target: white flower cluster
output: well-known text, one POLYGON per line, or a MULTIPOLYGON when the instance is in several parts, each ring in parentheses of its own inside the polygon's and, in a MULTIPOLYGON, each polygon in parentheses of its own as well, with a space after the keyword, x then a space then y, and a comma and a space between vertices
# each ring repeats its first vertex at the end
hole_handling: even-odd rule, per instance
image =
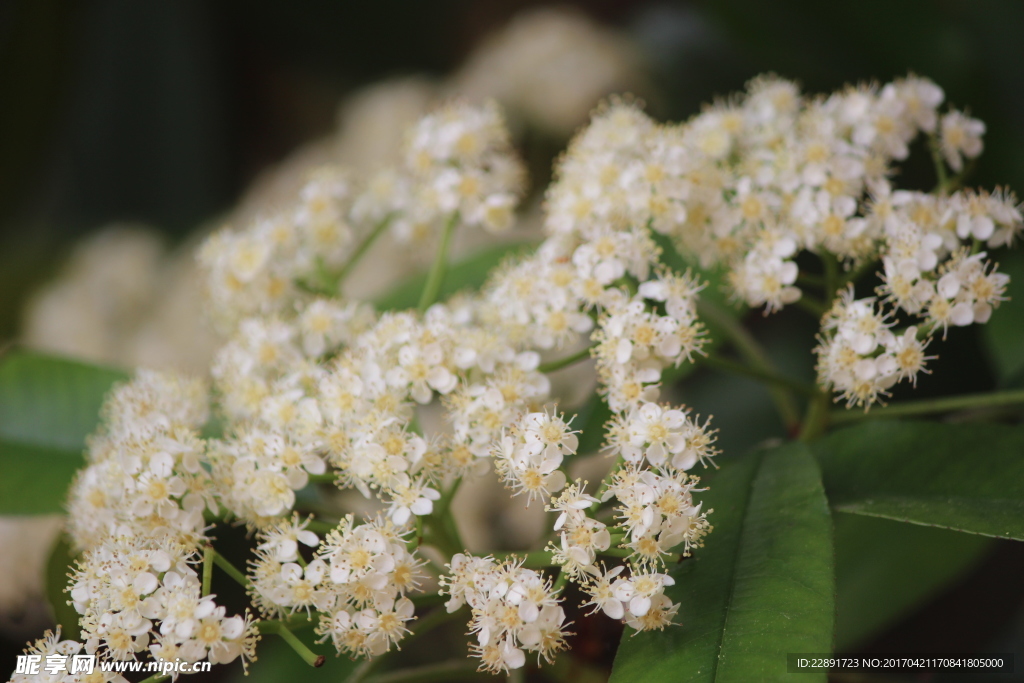
POLYGON ((218 232, 203 249, 211 308, 232 334, 211 368, 221 436, 203 440, 197 431, 207 422, 205 386, 145 371, 111 397, 70 501, 72 541, 85 553, 71 589, 89 648, 126 658, 148 649, 152 657, 218 661, 251 657, 256 630, 248 616, 229 617, 202 588, 192 564, 206 540, 204 514, 237 520, 256 532, 258 547, 248 578, 252 601, 265 619, 290 618, 300 611, 317 620, 320 640, 354 656, 379 656, 405 637, 424 563, 413 549, 424 543, 451 560, 443 585, 450 611, 469 603, 481 668, 493 672, 521 668, 529 651, 548 660, 565 646, 565 616, 558 598, 565 581, 575 581, 590 598, 586 604, 641 631, 671 624, 679 608, 668 595, 667 558, 689 554, 711 529, 691 469, 715 458, 714 432, 685 408, 657 403, 670 370, 701 355, 706 338, 696 305, 703 281, 670 267, 665 248, 725 270, 734 295, 772 311, 799 299, 797 254, 805 250, 820 256, 830 285, 844 286, 828 266, 864 267, 881 258, 885 271, 878 298, 856 299, 851 281, 826 315, 818 353, 820 382, 853 404, 869 404, 924 368, 927 340, 937 329, 986 321, 1008 284, 979 250, 1008 244, 1020 229, 1021 216, 1009 194, 970 192, 928 194, 894 191, 888 177, 920 130, 954 169, 980 151, 980 127, 956 112, 939 117, 942 90, 919 77, 808 100, 786 81, 766 77, 752 82, 745 96, 716 105, 683 125, 657 125, 630 102, 613 101, 571 142, 547 194, 546 238, 534 254, 503 263, 479 292, 422 303, 420 311, 383 311, 340 297, 341 282, 353 263, 385 228, 409 241, 440 233, 440 256, 460 224, 497 231, 510 225, 523 178, 496 108, 450 105, 423 119, 408 134, 404 163, 364 183, 324 170, 305 187, 296 205, 239 233, 218 232), (545 556, 560 570, 558 583, 519 562, 466 556, 449 506, 460 482, 486 473, 491 462, 508 487, 558 514, 545 556), (605 442, 620 462, 594 496, 565 476, 566 460, 581 450, 580 434, 555 406, 550 371, 591 355, 600 395, 612 411, 605 442), (304 490, 312 483, 332 483, 371 498, 378 515, 359 525, 350 514, 322 539, 297 513, 325 491, 304 490), (884 302, 922 318, 920 326, 898 329, 884 302), (597 513, 604 502, 615 509, 615 523, 597 513), (627 558, 610 569, 601 556, 627 558))
POLYGON ((613 421, 609 427, 608 444, 613 453, 620 453, 627 463, 638 465, 645 460, 650 467, 689 471, 698 461, 704 466, 717 453, 712 446, 714 440, 712 432, 689 417, 689 411, 683 408, 672 408, 651 403, 645 403, 628 415, 613 421))
POLYGON ((593 338, 602 390, 614 412, 628 412, 643 402, 657 400, 662 370, 699 354, 704 341, 702 325, 697 321, 695 301, 702 285, 690 274, 673 273, 658 261, 662 252, 653 235, 686 218, 681 204, 669 198, 677 196, 679 182, 665 170, 667 148, 659 158, 644 142, 660 128, 634 106, 616 102, 603 111, 575 138, 556 170, 557 180, 547 193, 547 227, 549 237, 532 257, 504 266, 482 291, 478 319, 514 342, 537 349, 571 347, 598 322, 593 338))
POLYGON ((326 563, 326 581, 330 600, 318 626, 318 633, 333 640, 337 648, 355 654, 374 655, 386 651, 407 632, 404 625, 413 615, 413 603, 404 595, 417 587, 424 576, 420 570, 422 563, 407 548, 402 531, 387 520, 377 519, 358 526, 353 525, 352 516, 347 516, 337 528, 329 533, 318 551, 318 558, 326 563))
POLYGON ((524 666, 527 652, 535 652, 550 663, 557 652, 565 649, 565 615, 556 592, 552 588, 549 581, 536 571, 522 567, 521 562, 513 558, 499 563, 490 557, 481 558, 457 553, 449 565, 451 573, 443 578, 443 590, 450 598, 445 605, 451 613, 468 603, 472 614, 469 631, 476 634, 475 654, 481 658, 481 669, 492 673, 507 672, 524 666))
POLYGON ((694 353, 699 353, 704 340, 702 326, 696 321, 695 298, 700 286, 693 286, 691 277, 665 274, 656 279, 642 282, 639 295, 628 302, 621 300, 608 305, 593 338, 597 343, 595 351, 599 375, 607 390, 607 401, 612 410, 625 413, 637 407, 641 402, 657 400, 657 385, 666 366, 678 366, 684 358, 690 362, 694 353), (650 306, 651 301, 666 301, 666 315, 661 315, 650 306), (677 297, 670 294, 672 290, 682 294, 677 297))
POLYGON ((1012 196, 1002 193, 964 192, 947 196, 936 196, 913 192, 895 192, 888 204, 877 207, 886 236, 882 262, 884 267, 883 280, 878 292, 907 313, 921 317, 930 328, 967 325, 986 322, 1001 299, 1009 276, 991 271, 992 265, 980 247, 996 248, 1010 244, 1021 228, 1022 216, 1012 196), (978 245, 971 249, 961 245, 964 239, 978 245))
POLYGON ((600 611, 614 619, 623 619, 625 623, 636 631, 660 630, 671 624, 680 607, 664 594, 665 587, 674 585, 674 579, 667 574, 651 573, 643 574, 635 573, 629 578, 618 578, 626 567, 620 565, 609 571, 596 570, 586 587, 592 598, 587 604, 593 606, 593 612, 600 611))
POLYGON ((669 466, 655 470, 627 464, 614 475, 605 497, 617 499, 620 522, 627 535, 625 546, 632 551, 631 559, 634 567, 653 567, 663 565, 671 549, 683 545, 682 556, 689 556, 691 548, 703 546, 702 538, 711 528, 699 504, 694 504, 691 492, 705 490, 695 488, 700 479, 669 466))
MULTIPOLYGON (((564 459, 578 451, 578 438, 569 421, 547 405, 552 384, 540 368, 540 351, 576 347, 592 332, 601 389, 621 423, 636 422, 645 435, 632 437, 629 458, 639 448, 665 473, 663 483, 652 482, 665 508, 640 531, 627 525, 619 536, 633 532, 634 575, 640 577, 676 544, 687 553, 709 527, 690 497, 694 484, 680 471, 714 455, 709 432, 677 410, 666 410, 662 435, 655 424, 663 409, 655 404, 663 370, 699 354, 704 338, 696 313, 696 296, 703 286, 693 275, 674 273, 659 262, 660 250, 650 232, 651 218, 641 207, 632 216, 610 209, 605 217, 583 214, 579 222, 555 231, 533 256, 503 265, 478 295, 464 295, 431 307, 421 316, 406 312, 388 312, 376 317, 351 303, 326 342, 310 345, 300 327, 307 304, 296 298, 297 315, 277 312, 245 320, 215 363, 216 388, 229 419, 224 438, 211 443, 212 478, 228 511, 264 533, 277 533, 275 524, 294 507, 295 494, 312 476, 330 472, 341 488, 354 488, 383 502, 387 519, 401 529, 432 513, 441 491, 458 477, 484 472, 489 458, 511 489, 546 501, 565 486, 564 459), (430 403, 440 395, 450 432, 429 438, 418 433, 415 406, 430 403)), ((504 141, 490 112, 447 109, 423 121, 410 134, 408 165, 416 170, 418 187, 431 189, 443 209, 439 215, 456 215, 472 222, 480 205, 471 195, 444 196, 455 172, 464 174, 458 183, 488 187, 480 170, 501 175, 504 141)), ((324 566, 273 559, 267 550, 259 559, 259 606, 272 616, 299 608, 323 610, 314 587, 325 585, 324 566)), ((608 549, 611 536, 605 525, 581 512, 565 524, 559 561, 579 582, 591 583, 597 554, 608 549)), ((598 148, 615 140, 620 153, 628 156, 632 126, 645 118, 634 109, 621 106, 604 112, 573 146, 598 148)), ((350 638, 371 638, 364 603, 352 603, 329 634, 337 647, 362 654, 382 652, 398 637, 376 637, 372 646, 351 645, 350 638)), ((512 665, 531 642, 512 639, 479 644, 486 669, 512 665)), ((590 164, 575 165, 570 153, 560 173, 560 184, 576 182, 571 174, 591 172, 590 164)), ((665 625, 643 613, 631 615, 645 628, 665 625)), ((658 599, 658 611, 666 624, 675 610, 658 599)), ((618 159, 612 156, 605 163, 613 171, 618 159)), ((413 616, 404 602, 401 615, 413 616)))
POLYGON ((524 181, 524 169, 512 152, 509 135, 497 105, 492 102, 485 106, 449 105, 422 118, 407 135, 406 167, 412 174, 415 195, 410 209, 406 210, 410 223, 428 224, 447 219, 456 213, 466 225, 481 227, 491 232, 500 232, 510 227, 524 181))
POLYGON ((889 197, 877 199, 868 212, 867 220, 877 225, 882 236, 882 283, 876 292, 896 310, 885 311, 881 302, 871 296, 854 301, 852 288, 843 292, 823 321, 823 339, 817 350, 819 383, 836 391, 850 405, 868 406, 884 397, 895 383, 905 380, 915 382, 917 373, 925 370, 924 349, 940 328, 944 335, 950 325, 960 327, 987 322, 996 306, 1004 299, 1010 276, 997 272, 980 247, 996 248, 1010 244, 1021 228, 1023 218, 1014 198, 1010 194, 963 191, 947 195, 935 195, 897 190, 889 197), (919 323, 894 332, 895 314, 900 310, 919 319, 919 323))
POLYGON ((401 531, 389 521, 379 519, 356 525, 349 514, 322 542, 295 517, 260 531, 256 560, 252 563, 250 592, 261 613, 269 617, 314 610, 320 615, 316 633, 333 642, 338 651, 354 656, 372 656, 386 652, 410 631, 405 625, 415 617, 413 603, 405 594, 417 588, 425 577, 420 568, 423 564, 407 547, 401 531), (298 543, 316 549, 314 558, 306 562, 299 551, 298 543))
MULTIPOLYGON (((66 666, 52 673, 46 667, 41 667, 38 673, 13 673, 9 683, 129 683, 120 673, 103 671, 96 666, 92 674, 78 673, 71 673, 66 666)), ((25 648, 24 653, 41 657, 41 662, 46 662, 48 656, 58 656, 66 659, 81 654, 89 654, 83 651, 83 644, 73 640, 61 640, 61 630, 59 626, 53 631, 46 631, 43 637, 31 643, 25 648)))
POLYGON ((299 544, 314 548, 319 546, 320 540, 316 533, 306 529, 309 520, 299 521, 296 514, 291 519, 278 522, 260 531, 258 538, 260 542, 256 549, 256 559, 250 562, 250 591, 254 603, 262 615, 274 617, 290 615, 301 609, 309 614, 311 609, 323 609, 329 600, 321 586, 326 567, 322 560, 316 559, 306 563, 300 554, 299 544))
POLYGON ((406 593, 416 588, 424 577, 419 568, 423 565, 407 548, 401 531, 388 521, 379 519, 356 525, 351 514, 321 542, 316 534, 305 529, 306 522, 299 522, 296 517, 261 531, 257 559, 253 562, 251 590, 254 601, 264 615, 272 617, 315 609, 319 614, 318 634, 332 641, 337 650, 353 656, 374 656, 386 652, 407 633, 406 623, 413 618, 414 608, 406 593), (306 563, 299 551, 298 543, 317 548, 313 559, 306 563))
MULTIPOLYGON (((438 234, 445 223, 453 222, 497 232, 509 227, 524 184, 523 166, 512 151, 501 114, 494 103, 479 108, 455 102, 422 119, 408 134, 404 165, 385 169, 361 183, 338 167, 323 167, 312 172, 295 206, 258 220, 241 231, 225 228, 208 239, 198 255, 207 272, 207 300, 214 318, 225 331, 233 331, 243 319, 254 315, 293 314, 296 304, 305 305, 319 291, 338 298, 340 278, 351 258, 360 255, 363 243, 387 226, 398 241, 422 243, 438 234)), ((323 315, 321 326, 330 329, 335 312, 308 314, 313 318, 323 315)), ((308 321, 315 330, 318 321, 308 321)))
POLYGON ((819 380, 822 384, 840 393, 849 405, 869 405, 874 402, 896 383, 903 380, 915 382, 918 372, 925 371, 925 362, 931 358, 925 355, 926 341, 921 341, 918 327, 911 326, 898 335, 891 331, 892 322, 878 312, 874 298, 854 300, 852 286, 835 303, 824 319, 823 326, 827 339, 817 348, 819 380))
POLYGON ((225 608, 216 604, 213 595, 202 596, 199 577, 189 564, 195 561, 193 549, 172 543, 150 544, 139 538, 120 537, 85 553, 71 582, 70 593, 76 610, 82 615, 81 622, 86 649, 116 660, 134 659, 137 653, 148 649, 155 660, 197 662, 206 659, 215 664, 231 662, 238 657, 253 658, 256 634, 250 616, 227 616, 225 608))
POLYGON ((596 568, 596 557, 598 553, 608 550, 611 544, 611 535, 606 524, 587 515, 586 511, 594 504, 599 503, 598 499, 586 494, 582 483, 577 481, 567 487, 557 498, 553 498, 546 510, 559 513, 554 526, 554 531, 560 534, 560 545, 556 547, 552 543, 553 562, 562 567, 562 571, 577 582, 585 579, 585 572, 593 572, 596 568))
MULTIPOLYGON (((939 170, 940 186, 934 194, 897 190, 892 185, 893 164, 908 157, 910 143, 922 132, 954 172, 982 151, 983 124, 955 111, 940 114, 944 92, 926 78, 910 77, 882 86, 855 86, 822 98, 804 98, 793 83, 773 77, 753 79, 744 95, 716 104, 684 124, 657 125, 632 104, 614 101, 573 141, 548 192, 547 228, 553 237, 542 248, 577 266, 574 294, 601 309, 596 354, 610 405, 619 413, 655 397, 661 369, 701 350, 700 328, 687 305, 668 307, 668 289, 676 287, 685 303, 697 292, 692 279, 656 285, 644 281, 651 266, 658 272, 656 240, 666 239, 706 267, 722 267, 735 298, 771 312, 802 298, 796 257, 805 250, 818 255, 826 270, 840 262, 853 271, 881 259, 885 270, 880 295, 925 322, 916 332, 927 339, 939 327, 985 322, 1004 295, 1007 276, 997 273, 978 246, 1007 246, 1021 230, 1022 218, 1015 198, 1007 192, 953 191, 944 166, 939 170), (640 283, 631 297, 608 285, 625 276, 640 283), (666 302, 664 315, 643 301, 666 302)), ((831 333, 841 326, 830 316, 818 351, 820 381, 854 405, 876 401, 893 382, 913 376, 895 368, 872 347, 858 352, 831 333)), ((921 352, 904 334, 888 354, 921 352)), ((824 284, 840 287, 842 283, 827 277, 824 284)), ((826 306, 837 292, 825 291, 826 306)))
POLYGON ((133 380, 114 389, 103 406, 103 429, 91 439, 86 466, 75 479, 70 492, 68 530, 73 543, 82 553, 68 591, 78 612, 86 651, 108 659, 125 660, 147 651, 155 660, 222 663, 253 658, 257 635, 250 616, 228 616, 212 595, 203 595, 198 575, 192 567, 198 547, 205 542, 204 511, 216 512, 219 508, 206 465, 206 447, 196 430, 206 422, 208 414, 206 387, 201 382, 141 369, 133 380))
POLYGON ((303 296, 303 283, 320 269, 337 268, 343 265, 355 239, 355 230, 346 217, 351 208, 353 190, 343 171, 333 167, 316 170, 302 190, 300 202, 292 211, 260 219, 244 230, 221 229, 207 240, 199 253, 200 262, 208 272, 206 285, 207 302, 213 318, 224 330, 231 331, 245 316, 285 311, 298 298, 303 296))
POLYGON ((529 502, 536 496, 544 498, 564 487, 567 479, 561 468, 564 458, 575 453, 578 446, 577 432, 571 430, 561 415, 536 412, 524 415, 502 439, 495 453, 495 467, 500 477, 518 493, 526 493, 529 502))
MULTIPOLYGON (((662 592, 672 579, 651 573, 677 545, 686 555, 710 528, 692 497, 696 480, 683 471, 714 456, 711 432, 679 410, 656 405, 663 371, 699 355, 704 342, 703 327, 697 319, 696 298, 703 285, 689 273, 675 273, 661 263, 656 233, 669 233, 687 216, 683 205, 685 180, 671 174, 670 165, 680 152, 676 139, 663 138, 658 144, 646 145, 662 130, 632 105, 615 103, 597 114, 589 127, 575 139, 559 165, 556 182, 548 193, 548 237, 534 256, 503 267, 484 288, 476 317, 502 331, 502 337, 539 350, 576 345, 581 335, 591 332, 600 388, 614 414, 608 442, 630 462, 614 479, 606 498, 619 500, 623 529, 614 532, 586 512, 600 501, 584 493, 581 482, 571 484, 547 508, 560 513, 555 528, 560 538, 550 547, 554 563, 592 595, 599 595, 604 574, 596 558, 618 540, 630 554, 631 578, 619 578, 615 590, 621 598, 618 613, 609 601, 606 611, 640 629, 663 628, 679 608, 662 592), (621 608, 631 602, 632 612, 621 608)), ((515 421, 493 448, 499 472, 514 490, 545 499, 565 486, 566 478, 559 468, 565 456, 578 449, 577 437, 559 415, 535 410, 515 421)), ((625 564, 610 576, 624 572, 625 564)))
POLYGON ((664 566, 667 558, 677 547, 687 557, 693 548, 703 546, 703 538, 712 528, 692 497, 699 479, 683 471, 714 456, 712 433, 689 418, 684 411, 646 403, 629 415, 613 419, 609 427, 608 446, 621 455, 624 464, 612 475, 601 500, 587 494, 580 480, 569 486, 546 509, 559 513, 554 526, 560 542, 551 544, 552 560, 593 599, 588 603, 612 618, 623 619, 636 630, 659 629, 670 623, 678 608, 662 591, 674 583, 670 576, 651 572, 664 566), (618 578, 627 567, 623 564, 609 571, 597 563, 597 556, 609 549, 614 539, 629 553, 630 575, 618 578), (590 509, 612 498, 616 501, 619 521, 615 531, 587 514, 590 509))
POLYGON ((104 428, 90 439, 86 467, 79 472, 71 488, 69 500, 69 532, 75 547, 81 550, 93 549, 109 539, 123 536, 143 538, 158 542, 168 540, 190 546, 197 546, 202 536, 204 510, 216 511, 208 474, 202 466, 205 455, 205 444, 196 431, 206 422, 208 410, 206 387, 201 381, 140 369, 133 380, 116 388, 103 405, 104 428))

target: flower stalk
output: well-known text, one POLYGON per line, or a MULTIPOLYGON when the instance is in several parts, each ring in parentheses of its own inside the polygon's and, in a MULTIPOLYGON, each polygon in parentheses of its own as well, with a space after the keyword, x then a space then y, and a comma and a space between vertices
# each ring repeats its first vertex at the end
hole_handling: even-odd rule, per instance
POLYGON ((448 254, 455 227, 459 220, 459 211, 454 211, 444 225, 435 259, 432 265, 418 305, 418 310, 422 313, 437 301, 447 269, 448 254))

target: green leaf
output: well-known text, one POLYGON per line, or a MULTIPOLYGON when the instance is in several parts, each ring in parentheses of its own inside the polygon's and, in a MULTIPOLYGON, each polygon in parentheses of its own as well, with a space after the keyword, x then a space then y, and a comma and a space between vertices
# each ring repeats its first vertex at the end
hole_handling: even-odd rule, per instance
POLYGON ((65 589, 68 585, 71 568, 74 559, 71 553, 70 547, 62 533, 54 545, 47 562, 45 581, 46 598, 52 610, 56 624, 61 627, 62 639, 80 640, 79 615, 72 605, 68 604, 69 596, 65 589))
POLYGON ((114 382, 127 379, 128 375, 123 371, 28 351, 17 351, 4 356, 0 364, 0 439, 69 450, 81 450, 86 438, 95 428, 105 394, 114 382))
POLYGON ((17 351, 6 356, 0 362, 0 514, 41 514, 61 511, 67 487, 74 473, 82 464, 86 436, 95 430, 104 396, 113 383, 128 377, 124 372, 37 353, 17 351))
POLYGON ((81 450, 69 450, 36 446, 7 441, 0 441, 0 514, 28 515, 62 513, 68 487, 78 469, 85 463, 81 450))
POLYGON ((577 451, 579 455, 586 455, 596 453, 603 447, 606 432, 605 426, 612 417, 612 413, 606 401, 599 395, 595 393, 582 405, 575 420, 573 420, 572 427, 581 431, 577 451))
MULTIPOLYGON (((715 528, 706 540, 706 546, 670 571, 677 583, 667 593, 680 604, 679 625, 660 632, 625 635, 616 658, 611 681, 736 682, 788 680, 786 652, 831 652, 833 647, 834 589, 832 525, 817 466, 804 444, 793 444, 760 451, 726 465, 709 479, 710 490, 701 495, 715 528)), ((825 681, 825 675, 806 674, 800 680, 825 681)))
MULTIPOLYGON (((981 335, 997 377, 1003 386, 1024 386, 1024 346, 1021 342, 1021 330, 1024 330, 1024 296, 1018 294, 1001 303, 988 323, 982 326, 981 335)), ((1017 252, 1010 252, 999 255, 1000 271, 1009 275, 1014 286, 1024 281, 1024 254, 1017 252)))
POLYGON ((943 588, 966 574, 986 553, 995 541, 985 537, 937 528, 900 523, 885 519, 838 513, 834 516, 835 528, 837 605, 836 651, 850 651, 923 604, 943 588))
POLYGON ((958 425, 918 421, 876 421, 839 430, 817 442, 814 448, 821 464, 826 490, 832 507, 840 511, 956 530, 988 536, 1024 540, 1024 428, 990 424, 958 425))
MULTIPOLYGON (((439 300, 443 300, 462 290, 469 289, 477 289, 484 284, 493 269, 510 256, 523 253, 535 247, 533 242, 519 242, 498 245, 484 249, 467 258, 449 265, 439 293, 439 300)), ((409 278, 378 299, 375 303, 379 310, 400 310, 416 308, 427 281, 427 273, 420 273, 409 278)))

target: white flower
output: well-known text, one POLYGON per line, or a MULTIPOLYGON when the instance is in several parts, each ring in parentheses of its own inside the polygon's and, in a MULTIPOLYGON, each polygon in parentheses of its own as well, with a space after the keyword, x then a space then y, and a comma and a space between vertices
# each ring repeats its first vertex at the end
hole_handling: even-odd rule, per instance
POLYGON ((940 144, 942 152, 946 161, 953 170, 958 172, 963 169, 963 161, 965 157, 969 159, 976 157, 982 152, 983 145, 982 138, 986 130, 986 126, 982 121, 970 118, 958 111, 953 111, 944 115, 941 120, 941 133, 940 144))

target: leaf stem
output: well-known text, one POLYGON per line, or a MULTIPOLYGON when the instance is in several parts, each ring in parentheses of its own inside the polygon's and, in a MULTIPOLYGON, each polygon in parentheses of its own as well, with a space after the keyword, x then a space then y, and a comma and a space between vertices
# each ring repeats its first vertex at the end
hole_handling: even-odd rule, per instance
POLYGON ((830 420, 829 397, 826 393, 815 390, 808 404, 798 438, 802 442, 810 442, 823 434, 830 420))
POLYGON ((855 422, 874 417, 895 417, 932 414, 959 410, 1024 404, 1024 389, 1004 392, 962 395, 958 396, 904 402, 896 405, 880 407, 868 412, 849 410, 833 411, 830 415, 830 421, 835 424, 855 422))
POLYGON ((444 492, 434 507, 433 512, 425 519, 428 523, 423 533, 423 542, 436 547, 449 556, 462 552, 465 548, 455 520, 450 511, 451 504, 462 482, 462 477, 456 479, 448 490, 444 492))
MULTIPOLYGON (((720 329, 729 339, 738 352, 750 366, 773 375, 777 373, 766 352, 751 334, 733 317, 716 305, 703 299, 698 304, 699 314, 720 329)), ((799 423, 799 414, 794 399, 786 389, 775 387, 770 389, 777 409, 787 431, 794 432, 799 423)))
POLYGON ((454 659, 438 663, 424 665, 417 667, 397 670, 385 673, 366 679, 366 683, 430 683, 464 679, 478 676, 477 667, 471 662, 465 659, 454 659))
POLYGON ((454 211, 444 226, 439 246, 420 299, 418 309, 422 313, 437 301, 447 268, 448 253, 453 233, 459 218, 459 211, 454 211))
POLYGON ((814 387, 780 375, 714 355, 708 355, 697 362, 720 371, 748 377, 781 387, 808 396, 814 396, 818 393, 814 387))
POLYGON ((566 357, 545 363, 538 366, 538 371, 547 374, 559 370, 591 357, 591 351, 594 347, 588 346, 566 357))
POLYGON ((142 680, 140 683, 162 683, 170 679, 170 675, 160 674, 155 674, 142 680))
POLYGON ((823 263, 824 271, 824 295, 826 302, 820 314, 823 314, 834 298, 840 282, 839 275, 839 262, 835 255, 824 250, 819 256, 823 263))
POLYGON ((569 577, 568 573, 564 569, 564 567, 559 569, 557 577, 553 584, 552 591, 555 594, 560 594, 568 583, 569 577))
POLYGON ((824 278, 821 276, 811 274, 800 271, 797 277, 797 283, 811 286, 823 289, 825 284, 824 278))
POLYGON ((306 528, 319 534, 326 534, 333 530, 337 527, 337 523, 333 524, 320 520, 312 519, 308 521, 306 528))
POLYGON ((394 216, 394 213, 389 213, 375 225, 371 232, 367 234, 363 240, 349 257, 341 269, 332 275, 331 281, 326 284, 333 287, 334 291, 338 291, 339 287, 369 249, 390 224, 394 216))
POLYGON ((822 301, 803 293, 800 298, 796 300, 795 305, 805 310, 819 319, 824 315, 828 308, 822 301))
POLYGON ((445 492, 439 500, 436 508, 436 512, 441 515, 447 514, 449 511, 453 500, 462 482, 462 478, 460 477, 453 482, 451 487, 445 492))
POLYGON ((201 596, 206 596, 210 594, 212 585, 212 576, 214 563, 213 556, 215 552, 212 545, 206 545, 204 549, 203 562, 202 583, 201 596))
POLYGON ((521 559, 523 567, 531 569, 540 569, 554 566, 552 559, 553 552, 547 551, 536 551, 524 553, 514 551, 493 553, 494 558, 500 561, 512 558, 521 559))
POLYGON ((211 547, 210 552, 214 563, 238 583, 248 590, 251 588, 251 583, 245 574, 238 569, 228 560, 221 554, 211 547))
POLYGON ((257 628, 261 634, 277 634, 309 665, 313 667, 319 667, 323 665, 325 661, 325 655, 318 655, 311 650, 294 635, 283 622, 274 620, 272 621, 261 621, 256 623, 257 628))
POLYGON ((315 623, 311 617, 304 612, 298 612, 281 621, 286 627, 293 631, 313 626, 315 623))

